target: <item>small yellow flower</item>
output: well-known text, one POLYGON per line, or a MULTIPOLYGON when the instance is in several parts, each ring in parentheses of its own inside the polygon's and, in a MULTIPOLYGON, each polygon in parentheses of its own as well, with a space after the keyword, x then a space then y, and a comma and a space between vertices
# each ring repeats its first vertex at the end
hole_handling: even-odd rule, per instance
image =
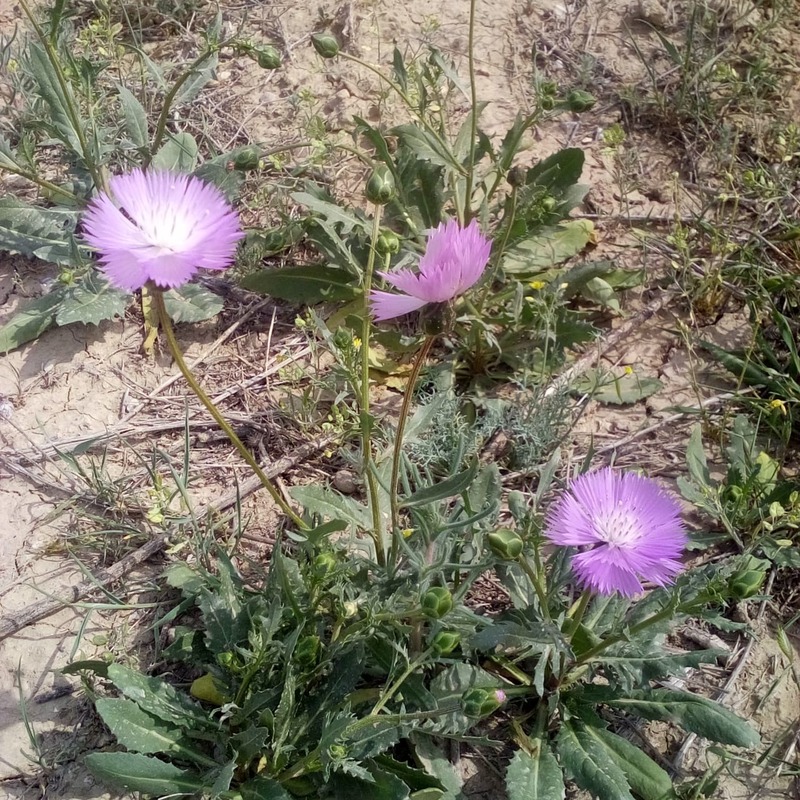
POLYGON ((534 291, 538 291, 542 289, 546 286, 546 283, 542 281, 536 280, 529 283, 530 288, 534 290, 534 291))
POLYGON ((362 343, 362 340, 358 337, 354 337, 353 340, 353 346, 356 348, 360 348, 362 343))
POLYGON ((778 410, 785 416, 787 415, 787 411, 785 402, 777 398, 770 401, 769 406, 772 410, 778 410))
POLYGON ((411 536, 412 536, 414 532, 414 528, 407 528, 402 531, 402 533, 403 537, 407 539, 411 536))
POLYGON ((628 365, 624 367, 624 374, 627 375, 632 375, 633 373, 633 368, 629 365, 628 365))

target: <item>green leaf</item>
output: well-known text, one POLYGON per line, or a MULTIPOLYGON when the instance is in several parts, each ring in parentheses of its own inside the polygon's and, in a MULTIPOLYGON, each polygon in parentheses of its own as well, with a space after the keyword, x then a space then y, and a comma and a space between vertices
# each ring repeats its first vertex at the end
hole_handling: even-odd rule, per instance
POLYGON ((77 224, 77 212, 60 209, 47 209, 34 206, 10 196, 0 198, 0 250, 16 253, 54 263, 72 265, 74 259, 73 232, 77 224))
POLYGON ((120 743, 128 750, 144 754, 163 753, 178 754, 208 767, 211 760, 202 754, 198 753, 181 741, 182 731, 178 728, 167 725, 141 710, 137 704, 125 698, 101 698, 96 700, 95 706, 102 719, 120 743))
POLYGON ((16 159, 16 156, 8 140, 0 133, 0 167, 5 167, 15 171, 19 166, 16 159))
POLYGON ((332 224, 342 224, 341 233, 347 234, 356 229, 364 230, 364 221, 354 214, 334 203, 314 195, 309 192, 295 192, 291 194, 293 200, 305 206, 313 212, 319 215, 332 224))
POLYGON ((214 800, 230 789, 230 785, 237 765, 233 759, 219 769, 219 773, 210 791, 210 797, 214 800))
POLYGON ((220 296, 195 283, 188 283, 178 288, 172 289, 164 293, 164 301, 167 312, 172 320, 177 323, 187 323, 204 321, 214 317, 223 309, 224 301, 220 296))
POLYGON ((63 300, 56 314, 56 324, 60 326, 75 323, 98 324, 102 321, 123 315, 130 301, 130 294, 115 288, 97 271, 87 272, 75 285, 66 288, 63 300))
POLYGON ((407 508, 416 508, 453 497, 468 489, 474 480, 478 470, 478 461, 474 460, 469 468, 437 484, 419 490, 409 497, 400 500, 400 506, 407 508))
POLYGON ((463 778, 461 773, 452 763, 440 745, 428 735, 413 733, 409 739, 413 743, 415 759, 424 767, 427 773, 433 776, 445 790, 446 794, 442 800, 455 800, 460 797, 463 784, 463 778))
POLYGON ((693 427, 687 446, 686 453, 686 462, 689 473, 694 482, 701 487, 712 487, 711 479, 703 446, 701 425, 698 424, 693 427))
POLYGON ((195 99, 205 85, 213 78, 218 62, 218 54, 216 50, 213 52, 209 53, 208 57, 199 65, 193 69, 190 76, 184 81, 177 93, 173 101, 174 106, 189 103, 195 99))
POLYGON ((532 755, 522 750, 517 750, 511 760, 506 773, 506 785, 508 792, 508 800, 563 800, 566 793, 562 772, 558 762, 547 744, 539 740, 537 752, 532 755))
POLYGON ((281 784, 268 777, 258 777, 241 785, 238 790, 243 800, 292 800, 292 798, 282 786, 281 784))
POLYGON ((86 756, 84 760, 91 772, 99 778, 129 790, 156 796, 194 794, 200 791, 207 785, 201 776, 164 762, 154 757, 138 754, 120 752, 118 753, 93 753, 86 756))
POLYGON ((124 696, 133 701, 143 710, 164 721, 169 722, 184 728, 193 728, 217 730, 217 724, 210 720, 200 705, 195 703, 159 678, 150 678, 136 671, 118 664, 110 664, 108 670, 108 677, 114 685, 124 696))
POLYGON ((582 288, 581 293, 587 300, 594 302, 602 307, 608 308, 618 313, 621 309, 620 304, 613 287, 605 280, 599 277, 595 277, 588 280, 582 288))
POLYGON ((395 79, 399 86, 405 91, 408 89, 408 75, 403 58, 402 54, 396 46, 393 51, 393 71, 395 79))
POLYGON ((444 144, 431 134, 415 125, 410 123, 391 128, 390 133, 398 137, 403 144, 415 153, 418 158, 436 165, 456 168, 461 172, 461 166, 444 144))
POLYGON ((338 301, 351 299, 358 295, 358 289, 351 274, 339 268, 322 265, 300 265, 258 271, 245 277, 240 284, 246 289, 291 302, 313 304, 324 301, 338 301))
POLYGON ((695 668, 704 663, 714 662, 722 651, 703 650, 672 654, 659 650, 648 653, 628 653, 624 651, 630 649, 633 645, 623 645, 623 652, 617 653, 610 649, 587 661, 587 663, 600 663, 618 675, 621 679, 640 686, 647 685, 651 680, 678 673, 685 668, 695 668))
POLYGON ((601 368, 588 370, 579 377, 573 385, 573 391, 579 394, 588 394, 595 400, 602 403, 618 405, 635 403, 650 396, 663 388, 662 382, 655 378, 638 376, 635 372, 616 376, 601 368))
POLYGON ((593 737, 606 752, 608 757, 622 770, 633 792, 643 800, 666 800, 674 796, 672 781, 667 772, 641 750, 625 739, 603 728, 588 725, 585 730, 588 735, 593 737))
POLYGON ((593 223, 588 220, 571 220, 523 240, 507 250, 502 262, 502 268, 506 273, 519 277, 536 274, 568 259, 581 252, 590 240, 593 230, 593 223))
POLYGON ((271 732, 270 728, 264 727, 249 727, 231 737, 231 745, 237 753, 239 760, 245 763, 250 761, 263 750, 266 742, 271 737, 271 732))
POLYGON ((329 488, 313 485, 291 487, 289 491, 291 496, 309 512, 319 514, 325 517, 344 520, 353 525, 356 529, 369 530, 372 524, 371 516, 368 508, 355 500, 340 494, 329 488))
POLYGON ((641 690, 629 692, 622 696, 618 696, 608 688, 591 686, 585 689, 581 699, 594 705, 602 703, 649 720, 667 720, 675 723, 687 730, 719 743, 751 748, 759 746, 760 736, 750 724, 714 701, 690 693, 665 689, 641 690))
POLYGON ((529 169, 526 176, 526 185, 533 185, 545 187, 550 194, 559 195, 578 182, 582 173, 585 157, 583 150, 579 148, 566 148, 541 161, 529 169))
POLYGON ((624 772, 608 756, 607 750, 585 728, 578 720, 563 720, 557 742, 557 749, 561 763, 578 786, 590 792, 600 800, 634 800, 624 772))
POLYGON ((55 291, 34 300, 19 311, 4 325, 0 329, 0 352, 5 353, 18 347, 27 342, 35 339, 55 323, 56 313, 64 295, 64 287, 58 287, 55 291))
POLYGON ((133 93, 122 84, 118 84, 117 89, 124 119, 125 131, 135 146, 143 149, 147 148, 149 142, 147 116, 145 109, 133 93))
POLYGON ((448 713, 436 718, 435 729, 453 733, 465 733, 476 721, 465 716, 461 709, 461 698, 468 689, 477 688, 498 688, 498 678, 476 666, 464 663, 456 663, 436 676, 431 683, 430 691, 437 703, 437 707, 441 710, 449 709, 448 713))
POLYGON ((335 774, 332 779, 333 797, 337 800, 409 800, 410 796, 409 788, 401 779, 390 773, 371 765, 369 772, 374 781, 370 782, 342 774, 335 774))
POLYGON ((181 132, 176 134, 169 134, 166 142, 153 157, 151 167, 155 169, 191 173, 197 165, 198 153, 198 146, 194 138, 188 132, 181 132))

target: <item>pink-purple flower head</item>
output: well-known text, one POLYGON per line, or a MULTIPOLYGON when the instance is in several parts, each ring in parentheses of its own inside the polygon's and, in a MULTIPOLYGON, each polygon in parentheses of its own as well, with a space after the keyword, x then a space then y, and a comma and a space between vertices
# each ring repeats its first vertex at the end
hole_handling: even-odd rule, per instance
POLYGON ((481 232, 475 219, 464 228, 457 221, 451 220, 430 231, 426 250, 420 261, 418 274, 407 269, 378 273, 388 282, 403 293, 398 294, 377 290, 370 291, 370 302, 375 321, 382 321, 397 317, 418 309, 429 303, 442 303, 450 301, 474 285, 480 278, 488 262, 491 243, 481 232))
POLYGON ((653 480, 633 473, 615 473, 610 467, 582 475, 571 482, 568 490, 556 503, 547 520, 545 534, 554 544, 575 547, 580 551, 573 557, 572 567, 581 584, 593 591, 606 595, 617 593, 630 598, 643 590, 642 580, 663 586, 671 583, 683 567, 679 560, 687 541, 678 503, 653 480))
POLYGON ((98 251, 102 270, 114 286, 129 291, 140 290, 149 280, 162 288, 173 288, 188 282, 199 269, 223 270, 232 264, 238 242, 243 236, 237 215, 219 189, 194 176, 166 171, 147 171, 136 169, 127 174, 111 177, 108 192, 102 192, 90 202, 83 219, 83 235, 87 242, 98 251))

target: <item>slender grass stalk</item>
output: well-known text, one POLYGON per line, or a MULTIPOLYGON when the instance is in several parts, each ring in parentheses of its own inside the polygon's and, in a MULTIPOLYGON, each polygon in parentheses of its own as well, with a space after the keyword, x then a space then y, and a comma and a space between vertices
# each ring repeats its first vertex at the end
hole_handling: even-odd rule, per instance
POLYGON ((362 316, 361 349, 360 414, 363 465, 367 483, 373 528, 372 537, 375 544, 377 562, 381 565, 385 565, 385 547, 381 533, 380 498, 372 455, 371 432, 369 382, 369 361, 372 319, 369 304, 369 297, 373 280, 377 241, 380 231, 380 224, 382 216, 382 206, 375 205, 371 234, 371 243, 363 283, 363 307, 362 316))
POLYGON ((517 562, 530 580, 538 599, 541 612, 545 622, 551 622, 551 617, 545 588, 541 577, 542 571, 540 566, 537 570, 533 569, 527 559, 524 555, 520 555, 517 562))
POLYGON ((564 632, 572 639, 579 627, 585 614, 589 602, 592 596, 592 592, 586 588, 582 593, 579 599, 573 608, 569 612, 565 621, 564 632))
POLYGON ((393 451, 392 468, 389 490, 392 526, 392 538, 390 563, 393 570, 396 563, 399 546, 398 537, 402 536, 399 523, 399 509, 398 484, 404 432, 411 405, 414 389, 422 368, 435 340, 435 335, 428 335, 417 355, 407 382, 397 426, 393 451))
POLYGON ((407 679, 433 652, 432 648, 429 648, 416 657, 410 660, 405 670, 383 694, 370 712, 370 716, 374 716, 379 713, 402 686, 407 679))
POLYGON ((471 104, 470 127, 469 160, 466 171, 464 204, 462 218, 462 224, 466 226, 470 222, 472 215, 471 195, 475 168, 475 158, 477 131, 477 117, 478 113, 477 104, 476 76, 474 56, 474 39, 476 8, 476 0, 470 0, 468 42, 468 66, 470 85, 470 100, 471 104))
POLYGON ((154 305, 171 353, 181 372, 192 390, 227 436, 245 461, 257 476, 273 500, 298 528, 308 531, 308 526, 293 510, 284 499, 221 413, 199 384, 186 363, 177 341, 172 324, 166 309, 162 290, 152 286, 151 290, 154 305))

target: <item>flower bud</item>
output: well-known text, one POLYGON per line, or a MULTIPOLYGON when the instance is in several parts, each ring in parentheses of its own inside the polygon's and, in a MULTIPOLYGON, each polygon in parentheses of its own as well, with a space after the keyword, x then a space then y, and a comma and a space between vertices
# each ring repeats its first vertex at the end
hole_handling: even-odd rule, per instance
POLYGON ((301 639, 298 643, 294 653, 296 661, 303 666, 310 666, 316 663, 317 658, 320 646, 320 638, 315 635, 310 635, 301 639))
POLYGON ((508 529, 500 529, 489 534, 487 540, 492 553, 497 557, 508 560, 516 560, 519 556, 523 549, 524 544, 522 539, 515 531, 508 529))
POLYGON ((478 719, 488 716, 504 704, 506 700, 506 695, 504 691, 497 689, 473 688, 464 693, 461 698, 462 708, 465 715, 471 718, 478 719))
POLYGON ((431 646, 436 654, 440 656, 449 654, 460 644, 461 636, 459 632, 450 630, 443 630, 436 634, 431 642, 431 646))
POLYGON ((336 556, 331 552, 323 552, 318 554, 314 560, 315 573, 321 577, 326 575, 336 567, 337 563, 336 556))
POLYGON ((513 187, 520 187, 525 185, 526 179, 526 172, 521 166, 515 166, 508 172, 507 179, 509 184, 513 187))
POLYGON ((595 97, 589 93, 582 90, 573 90, 567 95, 566 102, 568 109, 574 112, 582 112, 590 110, 596 103, 595 97))
POLYGON ((279 68, 282 63, 279 51, 274 47, 270 45, 260 46, 254 49, 258 65, 262 68, 271 70, 279 68))
POLYGON ((450 591, 444 587, 432 587, 422 596, 421 601, 422 612, 424 615, 434 619, 439 619, 446 615, 453 607, 453 600, 450 591))
POLYGON ((729 584, 729 589, 734 597, 741 600, 747 599, 759 593, 764 580, 766 570, 770 562, 750 556, 743 563, 742 567, 733 575, 729 584))
POLYGON ((400 239, 397 234, 390 230, 382 230, 379 234, 375 242, 375 248, 378 253, 382 255, 390 255, 398 253, 400 249, 400 239))
POLYGON ((233 159, 233 168, 239 171, 248 171, 258 169, 260 164, 260 149, 253 147, 245 147, 240 150, 233 159))
POLYGON ((312 44, 316 52, 323 58, 328 59, 336 57, 340 51, 340 46, 336 38, 328 34, 313 34, 311 37, 312 44))
POLYGON ((190 688, 190 694, 194 697, 200 700, 216 706, 221 706, 230 701, 221 691, 213 677, 209 672, 194 680, 190 688))
POLYGON ((549 95, 544 95, 539 98, 539 103, 542 109, 546 111, 552 110, 555 105, 555 101, 553 97, 549 95))
POLYGON ((542 95, 548 95, 553 96, 558 93, 558 86, 556 82, 552 81, 542 81, 538 87, 539 93, 542 95))
POLYGON ((396 192, 395 181, 391 171, 385 164, 377 164, 368 180, 366 188, 366 196, 372 202, 378 205, 384 205, 392 200, 395 196, 396 192))

